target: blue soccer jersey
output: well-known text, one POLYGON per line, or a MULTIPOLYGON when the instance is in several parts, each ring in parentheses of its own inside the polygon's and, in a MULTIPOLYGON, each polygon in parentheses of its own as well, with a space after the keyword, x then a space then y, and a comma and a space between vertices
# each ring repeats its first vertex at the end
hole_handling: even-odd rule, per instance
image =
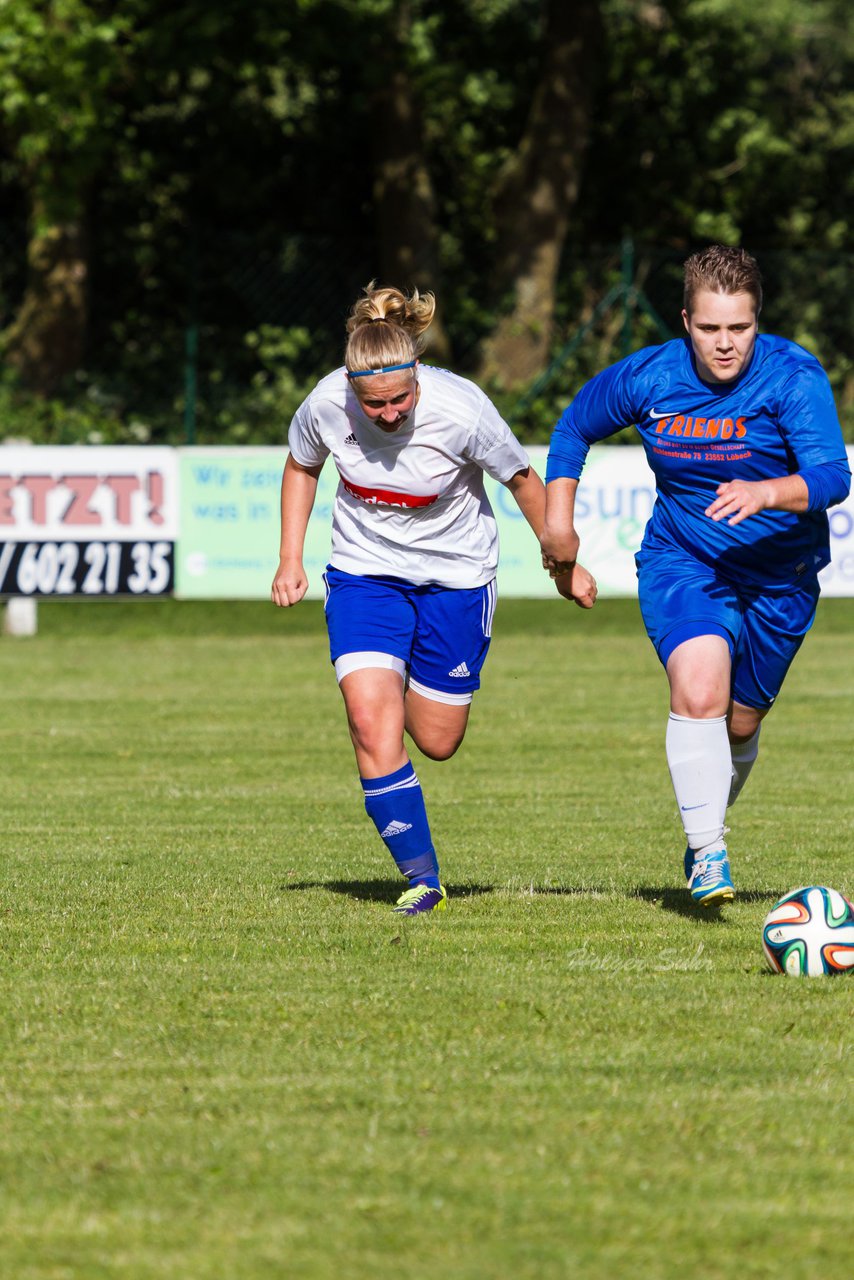
POLYGON ((773 590, 814 575, 830 561, 827 507, 844 500, 850 488, 851 475, 830 385, 817 359, 788 339, 759 334, 749 365, 730 383, 709 385, 699 378, 688 338, 641 350, 603 371, 585 385, 561 417, 551 439, 546 482, 562 477, 579 478, 590 445, 629 425, 636 425, 657 484, 657 497, 640 553, 674 544, 733 580, 773 590), (734 479, 757 481, 796 473, 803 477, 809 492, 809 511, 801 514, 766 509, 733 526, 704 515, 721 483, 734 479))

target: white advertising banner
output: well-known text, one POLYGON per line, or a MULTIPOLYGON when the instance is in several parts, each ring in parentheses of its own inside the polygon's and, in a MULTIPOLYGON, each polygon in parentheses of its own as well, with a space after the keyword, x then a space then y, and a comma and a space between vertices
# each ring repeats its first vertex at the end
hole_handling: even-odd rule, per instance
POLYGON ((0 446, 0 594, 20 596, 73 595, 160 595, 172 591, 174 546, 178 531, 177 452, 171 448, 105 446, 63 447, 0 446))
MULTIPOLYGON (((823 595, 828 596, 854 596, 854 492, 841 504, 829 510, 831 564, 819 574, 823 595)), ((849 462, 854 470, 854 449, 848 449, 849 462)))
MULTIPOLYGON (((632 596, 637 594, 634 556, 640 545, 655 497, 655 481, 641 446, 605 446, 592 447, 581 479, 576 500, 576 525, 581 541, 580 559, 596 578, 602 596, 632 596)), ((501 552, 499 588, 502 595, 546 596, 554 592, 551 584, 538 578, 538 562, 528 528, 506 489, 487 481, 488 493, 500 524, 501 552)), ((854 493, 844 503, 829 510, 831 564, 819 575, 824 596, 854 596, 854 493)), ((548 449, 544 446, 527 449, 534 467, 544 477, 548 449)), ((848 447, 848 458, 854 470, 854 449, 848 447)))

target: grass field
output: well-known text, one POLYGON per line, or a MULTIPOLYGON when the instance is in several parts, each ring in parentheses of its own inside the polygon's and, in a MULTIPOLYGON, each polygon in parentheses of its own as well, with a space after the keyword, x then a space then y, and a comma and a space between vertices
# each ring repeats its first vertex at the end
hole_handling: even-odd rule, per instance
POLYGON ((317 604, 283 614, 264 604, 42 603, 37 638, 0 641, 4 794, 0 894, 3 998, 0 1275, 11 1280, 192 1280, 418 1278, 549 1280, 565 1277, 832 1278, 850 1273, 853 979, 795 980, 766 973, 759 941, 761 920, 778 895, 807 881, 854 892, 852 764, 854 601, 826 601, 765 730, 759 763, 731 818, 730 846, 739 899, 716 918, 690 909, 682 883, 680 833, 664 761, 665 683, 630 601, 603 601, 590 616, 559 602, 504 601, 466 744, 450 763, 416 760, 452 901, 445 915, 403 922, 388 910, 400 887, 365 815, 317 604))

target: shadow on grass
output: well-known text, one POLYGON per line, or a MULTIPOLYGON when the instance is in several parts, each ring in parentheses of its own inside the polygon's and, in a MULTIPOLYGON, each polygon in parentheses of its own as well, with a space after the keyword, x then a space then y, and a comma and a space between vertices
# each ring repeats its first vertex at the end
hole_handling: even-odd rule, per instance
MULTIPOLYGON (((323 889, 362 901, 395 902, 405 888, 406 882, 399 880, 391 881, 378 879, 355 881, 335 879, 331 880, 295 881, 285 883, 279 886, 282 891, 303 891, 313 889, 323 889)), ((494 892, 494 886, 471 883, 450 884, 446 886, 449 897, 461 898, 486 894, 494 892)))
MULTIPOLYGON (((693 902, 688 893, 687 889, 670 886, 640 886, 629 892, 631 896, 638 897, 653 904, 658 905, 664 910, 690 918, 719 922, 724 919, 722 907, 703 907, 693 902)), ((752 890, 744 891, 737 890, 735 902, 723 907, 736 906, 740 903, 774 903, 784 896, 784 891, 771 890, 767 891, 752 890)))
MULTIPOLYGON (((395 902, 403 890, 404 882, 400 880, 375 879, 361 880, 330 879, 326 880, 295 880, 279 884, 280 891, 302 891, 322 889, 361 901, 395 902)), ((472 882, 450 883, 446 886, 450 898, 474 897, 499 892, 509 892, 515 895, 583 897, 589 895, 601 897, 618 896, 612 887, 560 885, 507 886, 472 882)), ((685 917, 714 923, 725 919, 722 908, 702 907, 692 902, 685 887, 642 885, 625 890, 624 897, 639 898, 663 909, 685 917)), ((738 891, 734 904, 725 904, 725 908, 747 903, 774 903, 784 896, 784 891, 772 890, 738 891)))
MULTIPOLYGON (((497 885, 472 882, 446 884, 449 897, 458 899, 501 892, 510 893, 516 896, 532 896, 601 897, 616 896, 613 889, 595 885, 530 885, 497 885)), ((296 880, 283 883, 279 886, 281 891, 301 891, 322 889, 363 901, 395 902, 406 885, 404 881, 376 879, 358 880, 330 879, 326 880, 296 880)), ((651 902, 659 903, 669 910, 678 910, 684 905, 684 914, 695 914, 697 909, 687 897, 686 891, 663 888, 643 888, 628 890, 627 896, 643 898, 651 902)))

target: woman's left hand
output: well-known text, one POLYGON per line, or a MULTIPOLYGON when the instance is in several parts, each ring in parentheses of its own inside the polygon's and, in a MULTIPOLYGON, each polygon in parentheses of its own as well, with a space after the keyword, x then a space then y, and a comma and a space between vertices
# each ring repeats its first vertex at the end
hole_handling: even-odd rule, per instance
POLYGON ((737 479, 720 484, 716 491, 717 497, 704 513, 716 522, 726 519, 729 525, 736 525, 749 516, 756 514, 771 505, 771 499, 766 482, 760 481, 753 482, 737 479))
POLYGON ((571 600, 580 607, 587 609, 592 608, 597 598, 598 590, 595 578, 580 564, 576 562, 572 569, 553 578, 559 594, 565 598, 571 600))

